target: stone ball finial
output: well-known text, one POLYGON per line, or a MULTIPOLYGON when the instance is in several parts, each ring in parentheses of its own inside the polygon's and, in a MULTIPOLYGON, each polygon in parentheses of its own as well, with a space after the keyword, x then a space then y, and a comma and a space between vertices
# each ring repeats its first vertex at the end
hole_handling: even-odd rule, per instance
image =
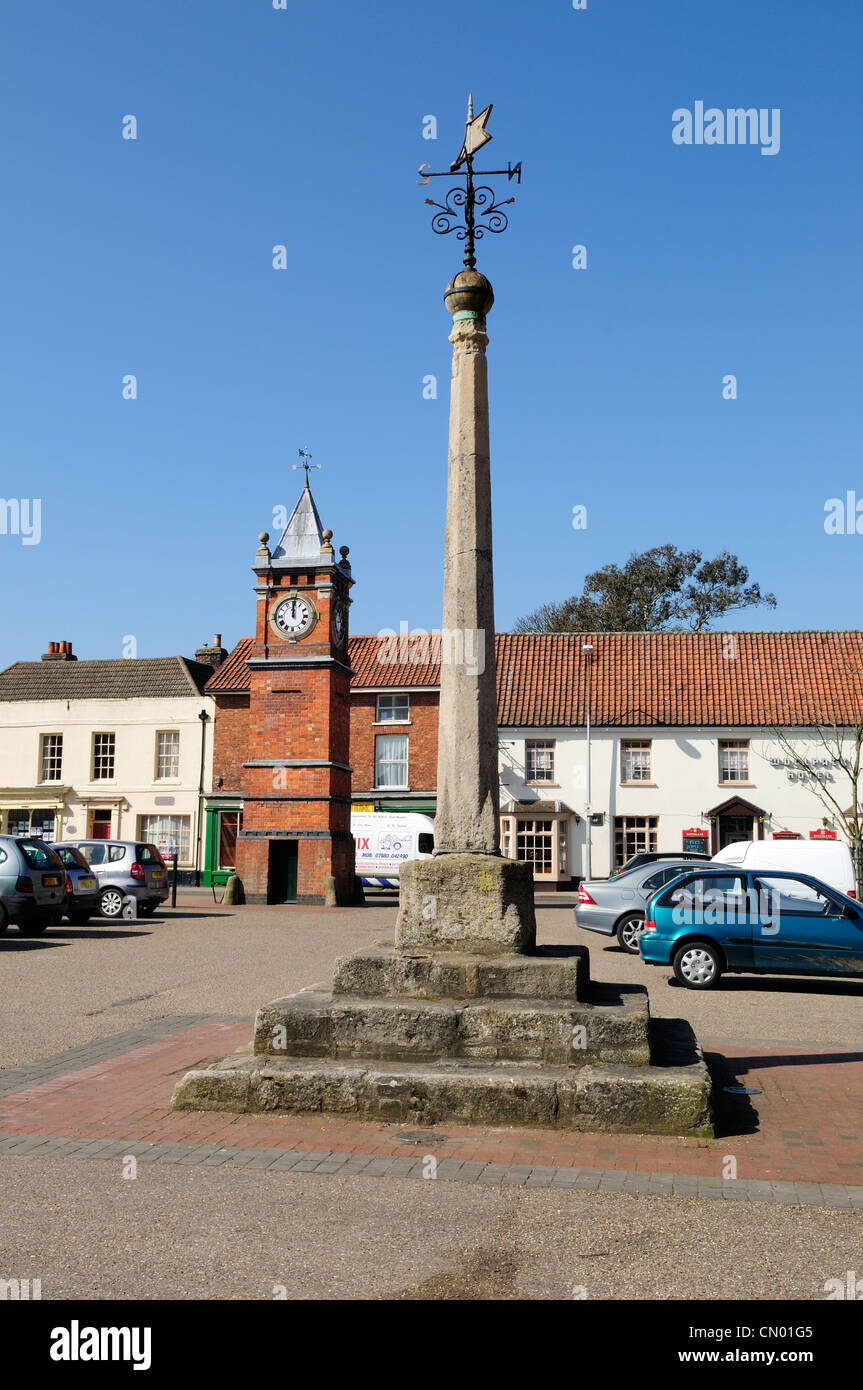
POLYGON ((269 533, 264 531, 259 534, 259 539, 261 543, 265 545, 269 539, 269 533))
POLYGON ((333 534, 332 530, 325 529, 322 534, 325 542, 331 541, 333 534))
POLYGON ((340 554, 343 561, 346 560, 349 554, 349 547, 346 545, 341 545, 340 548, 340 554))
POLYGON ((494 304, 494 295, 492 287, 487 278, 476 270, 466 269, 459 272, 449 283, 445 292, 445 303, 448 310, 453 317, 457 314, 467 314, 480 319, 484 318, 494 304))

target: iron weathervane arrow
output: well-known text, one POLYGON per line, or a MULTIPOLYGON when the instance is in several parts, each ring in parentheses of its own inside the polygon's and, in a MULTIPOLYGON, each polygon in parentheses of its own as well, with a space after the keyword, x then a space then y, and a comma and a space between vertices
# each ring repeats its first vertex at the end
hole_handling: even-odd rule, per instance
POLYGON ((475 153, 493 138, 491 134, 485 128, 494 104, 489 104, 475 119, 473 115, 473 98, 471 93, 469 97, 465 139, 462 149, 457 159, 450 167, 450 172, 454 173, 475 153))
MULTIPOLYGON (((471 269, 476 266, 475 244, 486 232, 501 233, 508 225, 508 216, 501 210, 516 200, 511 198, 496 203, 493 188, 485 185, 474 185, 473 155, 493 138, 486 128, 493 105, 489 104, 477 117, 473 115, 473 94, 469 98, 464 142, 459 156, 447 172, 432 172, 427 165, 422 165, 418 171, 422 177, 418 182, 424 185, 433 177, 466 177, 466 186, 449 189, 442 204, 428 197, 425 202, 437 210, 432 218, 433 231, 442 235, 455 231, 458 239, 465 242, 464 266, 471 269)), ((506 175, 509 182, 514 177, 521 183, 521 161, 514 166, 509 162, 506 170, 475 171, 482 177, 506 175)))

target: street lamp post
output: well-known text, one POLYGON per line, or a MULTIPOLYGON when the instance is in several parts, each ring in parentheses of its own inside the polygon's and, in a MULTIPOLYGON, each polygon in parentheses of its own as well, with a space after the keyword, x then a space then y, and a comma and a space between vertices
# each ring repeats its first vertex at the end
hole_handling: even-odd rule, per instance
POLYGON ((587 698, 586 721, 586 801, 585 805, 586 827, 586 878, 590 880, 592 869, 592 837, 591 814, 591 670, 592 654, 594 649, 592 643, 582 643, 582 650, 587 656, 587 698))

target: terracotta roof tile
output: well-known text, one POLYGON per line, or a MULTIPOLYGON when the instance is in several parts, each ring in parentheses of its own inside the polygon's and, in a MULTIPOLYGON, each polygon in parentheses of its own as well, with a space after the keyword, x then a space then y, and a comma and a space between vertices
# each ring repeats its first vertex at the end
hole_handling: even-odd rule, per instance
MULTIPOLYGON (((801 632, 623 633, 583 635, 499 634, 496 639, 498 716, 501 727, 550 728, 585 725, 587 708, 587 656, 580 650, 585 640, 593 642, 591 705, 594 725, 609 727, 756 727, 773 724, 806 725, 821 720, 853 725, 863 715, 863 631, 805 631, 801 632)), ((440 669, 439 639, 395 639, 359 635, 349 640, 354 687, 406 688, 438 685, 440 669)), ((248 688, 246 657, 254 639, 243 638, 207 685, 208 692, 248 688)))

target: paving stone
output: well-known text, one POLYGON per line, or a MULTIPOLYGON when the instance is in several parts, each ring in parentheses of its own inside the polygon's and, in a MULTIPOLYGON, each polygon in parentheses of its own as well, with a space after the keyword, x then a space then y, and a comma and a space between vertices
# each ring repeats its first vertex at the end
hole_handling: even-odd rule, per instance
POLYGON ((557 1170, 552 1181, 552 1187, 573 1187, 573 1186, 598 1188, 601 1180, 601 1175, 584 1175, 577 1169, 570 1169, 562 1168, 557 1170))
POLYGON ((797 1200, 797 1193, 795 1183, 788 1181, 779 1181, 775 1180, 770 1183, 775 1200, 784 1204, 796 1204, 797 1200))
POLYGON ((189 1165, 202 1163, 204 1159, 210 1156, 214 1153, 214 1146, 210 1145, 200 1145, 180 1158, 180 1163, 189 1165))
POLYGON ((281 1157, 283 1151, 275 1149, 264 1149, 262 1150, 257 1150, 252 1160, 247 1166, 250 1169, 268 1169, 281 1157))
POLYGON ((391 1173, 391 1166, 394 1160, 383 1156, 377 1156, 363 1169, 362 1176, 379 1176, 391 1173))
POLYGON ((801 1204, 810 1205, 824 1205, 824 1197, 820 1184, 805 1182, 798 1182, 796 1185, 798 1197, 801 1204))

